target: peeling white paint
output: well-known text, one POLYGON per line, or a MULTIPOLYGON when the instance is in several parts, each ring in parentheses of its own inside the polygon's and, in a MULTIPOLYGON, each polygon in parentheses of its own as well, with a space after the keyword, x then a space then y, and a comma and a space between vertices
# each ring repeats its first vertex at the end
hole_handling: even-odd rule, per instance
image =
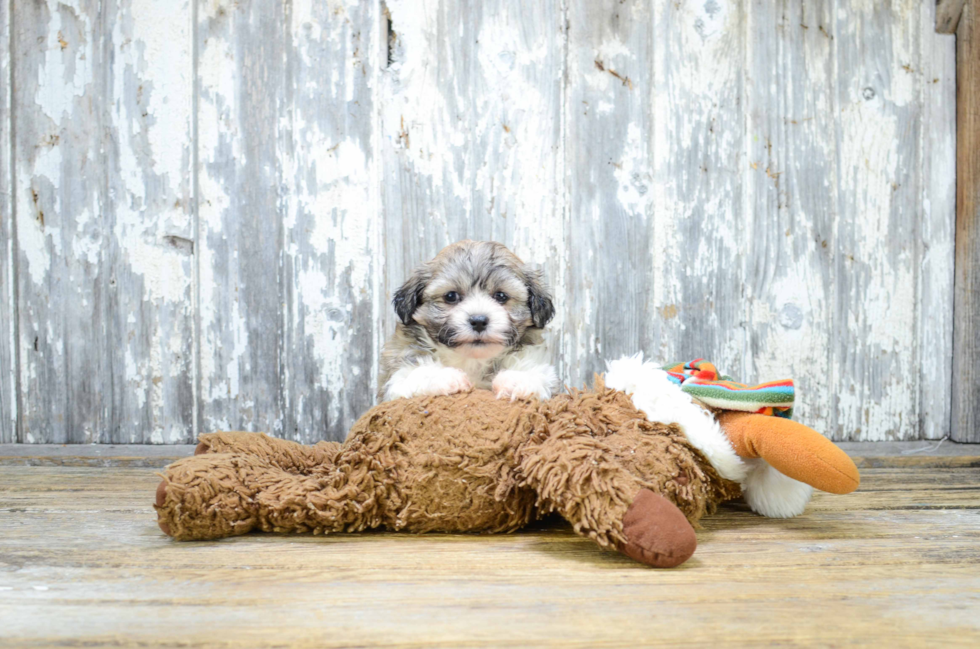
MULTIPOLYGON (((18 370, 16 358, 18 342, 15 332, 16 292, 14 277, 15 266, 13 227, 13 174, 11 136, 8 120, 0 128, 0 443, 11 443, 17 441, 18 399, 16 378, 18 370)), ((0 111, 5 115, 11 115, 11 51, 9 39, 12 31, 9 12, 0 10, 0 104, 0 111)))
MULTIPOLYGON (((49 242, 53 243, 61 240, 51 228, 45 230, 39 220, 20 219, 19 222, 18 241, 22 255, 26 258, 27 263, 23 270, 32 279, 35 284, 43 284, 50 270, 50 257, 47 247, 49 242)), ((34 207, 18 195, 18 212, 24 214, 26 210, 34 207)))
POLYGON ((335 256, 332 267, 338 272, 351 271, 350 283, 357 287, 367 286, 371 259, 368 244, 373 221, 359 213, 369 200, 368 167, 363 148, 347 140, 329 148, 324 143, 313 143, 312 149, 321 152, 308 160, 321 186, 311 189, 309 200, 298 198, 296 208, 315 216, 315 224, 307 242, 317 254, 325 255, 332 250, 335 256))
POLYGON ((18 125, 32 135, 17 148, 17 252, 22 293, 20 354, 27 441, 103 439, 110 424, 122 441, 165 443, 189 439, 188 398, 205 428, 259 428, 313 442, 326 428, 336 437, 368 402, 380 343, 393 322, 389 297, 410 267, 462 236, 500 239, 547 274, 559 309, 548 333, 562 377, 579 384, 601 366, 601 356, 638 345, 665 361, 703 354, 747 381, 795 377, 801 389, 800 415, 831 434, 865 439, 941 437, 947 425, 952 275, 952 44, 931 32, 935 6, 904 0, 887 9, 868 1, 772 8, 731 0, 666 3, 575 0, 531 5, 495 0, 465 10, 446 0, 388 1, 395 36, 394 61, 388 66, 381 17, 374 2, 296 0, 287 14, 280 3, 203 2, 195 27, 192 3, 139 0, 95 14, 77 1, 30 5, 50 19, 19 75, 18 125), (108 384, 101 372, 112 372, 116 409, 68 400, 108 384), (193 140, 194 34, 199 38, 197 142, 193 140), (97 31, 110 28, 112 60, 103 60, 97 31), (78 342, 79 331, 94 332, 99 344, 78 342))
POLYGON ((652 203, 652 195, 650 188, 653 180, 649 170, 647 155, 648 144, 636 122, 627 126, 627 133, 618 164, 615 168, 614 175, 618 185, 617 199, 627 213, 633 217, 645 220, 652 203))
POLYGON ((84 96, 93 80, 92 58, 94 54, 91 41, 94 26, 77 2, 61 0, 54 2, 49 0, 46 4, 51 16, 48 31, 43 68, 39 79, 35 101, 44 113, 55 123, 61 123, 64 117, 72 115, 75 101, 84 96), (80 31, 75 31, 74 25, 63 23, 63 15, 74 16, 80 23, 80 31), (85 38, 82 42, 77 41, 78 36, 85 38))
POLYGON ((108 169, 113 218, 111 232, 114 251, 111 275, 120 294, 119 307, 138 310, 139 318, 128 317, 122 334, 124 393, 114 400, 121 405, 114 415, 131 442, 170 443, 186 440, 193 428, 193 411, 187 392, 193 390, 192 362, 193 352, 193 248, 191 142, 193 113, 192 4, 187 0, 166 5, 145 0, 138 0, 109 14, 114 54, 110 80, 110 121, 115 145, 108 169))

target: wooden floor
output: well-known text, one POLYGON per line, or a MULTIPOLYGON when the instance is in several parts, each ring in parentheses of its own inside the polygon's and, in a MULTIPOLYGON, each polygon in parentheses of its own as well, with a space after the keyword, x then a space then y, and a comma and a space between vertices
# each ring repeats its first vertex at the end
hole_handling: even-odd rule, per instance
POLYGON ((177 544, 159 533, 150 503, 158 469, 142 467, 0 466, 0 646, 281 647, 442 647, 521 646, 592 647, 663 645, 771 645, 980 646, 980 466, 864 469, 861 491, 848 496, 817 495, 804 516, 791 520, 764 519, 736 503, 704 521, 695 558, 677 570, 651 570, 576 537, 559 521, 510 536, 405 536, 381 533, 331 537, 254 535, 218 542, 177 544))

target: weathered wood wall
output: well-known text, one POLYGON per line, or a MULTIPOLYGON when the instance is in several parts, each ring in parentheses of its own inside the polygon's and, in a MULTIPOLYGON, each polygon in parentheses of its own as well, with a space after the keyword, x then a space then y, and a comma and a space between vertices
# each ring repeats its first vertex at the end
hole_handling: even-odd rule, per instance
POLYGON ((14 243, 12 209, 12 192, 11 137, 12 132, 10 46, 9 40, 11 28, 9 3, 0 3, 0 116, 0 217, 0 442, 9 442, 15 440, 17 391, 15 350, 14 301, 15 283, 13 257, 14 243))
POLYGON ((980 311, 980 192, 980 3, 972 0, 963 7, 956 25, 949 23, 951 32, 955 26, 957 45, 957 176, 956 261, 954 311, 956 315, 954 331, 954 378, 952 399, 951 438, 956 441, 980 443, 980 311))
POLYGON ((463 237, 498 239, 544 267, 558 298, 551 343, 561 376, 574 385, 602 367, 601 359, 639 350, 664 361, 705 355, 744 380, 798 379, 801 418, 841 440, 940 438, 950 430, 955 162, 954 39, 934 32, 935 0, 837 1, 481 0, 281 0, 30 0, 0 4, 0 210, 0 309, 0 442, 187 442, 199 431, 221 428, 260 429, 301 441, 343 437, 348 424, 372 403, 379 350, 395 319, 387 302, 411 267, 463 237))

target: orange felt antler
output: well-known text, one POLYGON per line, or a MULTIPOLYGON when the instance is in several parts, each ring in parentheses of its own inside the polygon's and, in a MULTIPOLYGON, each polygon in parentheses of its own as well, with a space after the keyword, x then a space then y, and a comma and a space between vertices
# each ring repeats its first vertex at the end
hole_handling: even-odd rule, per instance
POLYGON ((819 490, 837 494, 846 494, 856 490, 860 483, 860 475, 852 460, 841 449, 811 428, 789 419, 742 412, 730 411, 718 415, 719 424, 732 444, 737 455, 743 458, 762 458, 780 472, 789 477, 808 484, 819 490))

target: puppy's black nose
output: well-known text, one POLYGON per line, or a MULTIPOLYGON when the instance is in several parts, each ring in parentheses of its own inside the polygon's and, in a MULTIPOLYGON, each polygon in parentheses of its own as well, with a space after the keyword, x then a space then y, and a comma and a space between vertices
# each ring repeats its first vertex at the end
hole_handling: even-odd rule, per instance
POLYGON ((484 315, 474 315, 469 317, 469 323, 474 331, 478 332, 482 332, 487 328, 489 320, 488 316, 484 315))

